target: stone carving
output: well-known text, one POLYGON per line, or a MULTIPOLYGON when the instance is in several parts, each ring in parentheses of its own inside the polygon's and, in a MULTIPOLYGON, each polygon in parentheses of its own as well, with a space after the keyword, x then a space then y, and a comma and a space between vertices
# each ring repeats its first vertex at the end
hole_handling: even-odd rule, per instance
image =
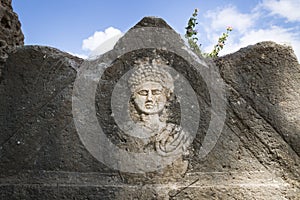
POLYGON ((149 142, 153 142, 155 151, 162 156, 174 155, 174 153, 179 154, 188 154, 187 147, 187 142, 188 134, 184 132, 180 126, 176 124, 168 122, 168 112, 167 112, 170 101, 174 96, 173 92, 174 88, 174 81, 171 75, 163 68, 167 66, 167 63, 160 59, 154 59, 150 61, 148 57, 146 59, 137 61, 135 68, 128 81, 129 86, 132 94, 131 99, 131 116, 136 123, 152 136, 149 142))
MULTIPOLYGON (((236 53, 219 58, 215 61, 226 84, 227 98, 226 124, 215 147, 204 161, 196 155, 202 144, 202 137, 199 133, 189 147, 189 165, 184 177, 178 177, 181 169, 185 169, 181 158, 159 174, 147 173, 140 176, 133 174, 123 174, 112 170, 94 158, 86 149, 78 136, 72 117, 72 94, 75 77, 82 60, 49 47, 31 46, 17 48, 15 53, 11 53, 4 66, 3 81, 4 89, 0 99, 0 199, 42 199, 46 200, 61 199, 265 199, 300 199, 299 137, 299 110, 300 66, 291 48, 270 42, 263 42, 240 50, 236 53)), ((185 64, 175 55, 161 51, 159 55, 172 62, 172 67, 185 76, 192 85, 197 95, 200 107, 203 111, 208 106, 208 112, 201 112, 200 133, 205 133, 210 117, 210 101, 209 94, 196 66, 185 64)), ((115 62, 114 68, 107 68, 107 73, 100 85, 101 91, 98 95, 109 99, 115 80, 128 71, 137 57, 149 56, 150 50, 145 48, 125 55, 115 62)), ((99 121, 106 124, 105 130, 109 133, 116 135, 115 127, 107 123, 110 119, 110 102, 102 101, 98 104, 104 107, 99 114, 99 121)), ((175 96, 171 94, 166 100, 166 104, 159 114, 159 120, 165 120, 165 125, 179 127, 177 121, 171 120, 173 108, 168 108, 168 104, 175 96)), ((132 98, 132 118, 138 124, 145 124, 148 114, 139 109, 132 98)), ((163 35, 155 29, 151 35, 157 35, 159 41, 145 36, 145 28, 136 31, 140 36, 139 40, 144 42, 153 41, 158 45, 169 35, 163 35)), ((135 27, 164 27, 166 23, 161 19, 146 17, 135 27)), ((146 143, 156 151, 155 145, 161 134, 157 132, 146 143)), ((163 65, 149 63, 150 68, 164 69, 163 65)), ((181 48, 180 37, 175 40, 167 40, 169 44, 178 43, 181 48)), ((135 146, 127 140, 121 147, 135 146)), ((165 134, 171 138, 171 130, 165 134)), ((162 87, 166 87, 163 82, 159 82, 162 87)), ((173 83, 178 83, 174 76, 173 83)), ((176 131, 177 136, 183 131, 176 131)), ((137 64, 136 68, 145 66, 137 64)), ((189 136, 186 132, 183 136, 189 136)))

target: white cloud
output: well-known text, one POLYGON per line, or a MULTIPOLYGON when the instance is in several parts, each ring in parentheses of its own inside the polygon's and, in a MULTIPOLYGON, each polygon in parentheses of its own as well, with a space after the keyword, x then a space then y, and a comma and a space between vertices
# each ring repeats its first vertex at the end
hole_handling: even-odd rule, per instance
POLYGON ((104 53, 109 51, 113 49, 114 46, 117 42, 123 35, 124 34, 119 34, 117 35, 116 35, 104 41, 90 53, 89 57, 91 58, 89 59, 93 59, 100 55, 104 54, 104 53))
POLYGON ((241 35, 239 40, 236 40, 236 42, 232 41, 232 40, 227 43, 223 50, 221 55, 234 52, 238 50, 243 47, 254 44, 264 41, 273 41, 279 44, 292 46, 299 61, 300 55, 300 39, 299 34, 295 33, 292 29, 286 29, 281 27, 275 26, 273 26, 268 29, 262 29, 254 30, 254 29, 250 31, 246 34, 241 35))
POLYGON ((225 30, 227 26, 231 26, 235 28, 234 29, 239 31, 240 32, 245 32, 254 25, 255 18, 257 17, 256 14, 247 14, 241 13, 235 8, 237 7, 230 6, 225 8, 221 9, 220 8, 213 11, 210 11, 206 12, 205 17, 211 20, 210 28, 213 30, 225 30))
MULTIPOLYGON (((300 59, 300 34, 296 27, 292 27, 284 28, 280 26, 272 26, 264 28, 258 26, 263 22, 269 22, 270 13, 267 13, 268 16, 263 15, 262 9, 261 4, 256 6, 253 10, 248 13, 242 13, 237 10, 237 8, 230 6, 222 9, 218 8, 218 9, 212 11, 208 11, 205 16, 208 20, 204 25, 207 36, 207 40, 206 40, 203 48, 205 52, 211 52, 218 39, 222 32, 224 32, 227 25, 231 25, 233 28, 233 32, 231 32, 224 48, 219 54, 222 55, 235 52, 241 48, 264 41, 273 41, 277 43, 292 46, 297 57, 300 59)), ((267 0, 263 2, 265 6, 267 2, 268 3, 273 2, 273 0, 267 0)), ((274 2, 280 3, 280 1, 276 1, 274 2)), ((293 0, 286 0, 290 2, 293 0)))
POLYGON ((298 0, 264 0, 261 6, 263 8, 271 12, 270 14, 273 15, 278 15, 288 19, 288 21, 296 21, 300 22, 300 11, 299 13, 300 7, 300 1, 298 0))
POLYGON ((278 43, 283 44, 291 43, 293 41, 297 40, 297 35, 292 32, 291 30, 283 28, 277 26, 273 26, 269 28, 271 29, 265 29, 253 30, 243 36, 240 40, 242 45, 249 44, 253 44, 258 42, 263 41, 271 40, 278 43))
POLYGON ((68 52, 70 54, 83 59, 87 59, 88 57, 88 56, 84 54, 80 54, 76 53, 68 52))
POLYGON ((93 51, 94 50, 100 45, 104 42, 118 35, 121 35, 122 33, 121 31, 115 28, 111 27, 108 28, 104 30, 106 31, 96 31, 93 35, 88 38, 83 40, 82 47, 83 50, 93 51))

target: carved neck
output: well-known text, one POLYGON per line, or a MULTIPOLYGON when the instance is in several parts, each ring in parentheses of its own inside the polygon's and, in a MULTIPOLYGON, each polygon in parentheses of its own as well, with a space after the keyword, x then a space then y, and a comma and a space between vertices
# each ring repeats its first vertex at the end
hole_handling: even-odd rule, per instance
POLYGON ((145 127, 149 127, 149 128, 157 130, 157 131, 162 129, 162 128, 166 126, 166 123, 161 121, 160 118, 159 114, 152 114, 150 115, 146 114, 142 114, 141 117, 141 121, 145 127))

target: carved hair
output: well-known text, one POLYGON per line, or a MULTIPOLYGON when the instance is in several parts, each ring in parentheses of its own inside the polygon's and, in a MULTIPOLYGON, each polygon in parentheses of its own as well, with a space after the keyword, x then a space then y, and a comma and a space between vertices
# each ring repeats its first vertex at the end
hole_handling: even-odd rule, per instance
POLYGON ((163 68, 167 66, 167 63, 163 61, 159 58, 153 59, 151 63, 148 58, 145 59, 136 61, 136 64, 134 68, 134 72, 133 72, 128 80, 129 86, 131 91, 133 92, 137 89, 140 84, 147 82, 156 82, 160 84, 171 93, 173 93, 174 87, 174 81, 171 75, 165 70, 163 68))

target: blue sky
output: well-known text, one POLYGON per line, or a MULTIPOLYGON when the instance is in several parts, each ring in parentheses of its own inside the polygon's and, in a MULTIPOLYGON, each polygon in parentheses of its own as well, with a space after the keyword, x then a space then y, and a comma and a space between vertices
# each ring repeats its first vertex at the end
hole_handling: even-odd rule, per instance
POLYGON ((167 21, 177 32, 184 34, 186 24, 194 9, 199 8, 198 25, 199 37, 204 51, 210 51, 216 42, 219 35, 225 30, 227 26, 231 26, 235 29, 231 33, 222 54, 230 53, 235 51, 242 47, 261 41, 268 40, 272 40, 282 44, 292 45, 299 59, 300 57, 300 0, 196 0, 103 0, 32 0, 28 1, 20 0, 13 0, 13 9, 17 13, 22 24, 22 29, 25 36, 25 44, 35 44, 51 46, 78 55, 89 55, 92 50, 102 42, 112 36, 112 35, 125 32, 145 16, 156 16, 161 17, 167 21))

